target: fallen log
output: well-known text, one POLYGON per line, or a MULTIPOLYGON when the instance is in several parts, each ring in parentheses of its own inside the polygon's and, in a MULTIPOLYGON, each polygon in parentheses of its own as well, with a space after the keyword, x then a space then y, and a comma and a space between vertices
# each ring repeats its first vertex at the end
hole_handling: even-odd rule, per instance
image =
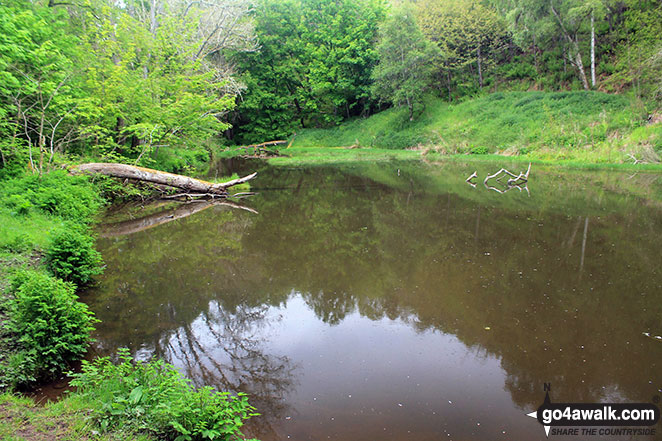
POLYGON ((232 186, 249 181, 255 177, 257 173, 222 183, 213 183, 189 177, 147 168, 117 163, 88 163, 74 166, 69 168, 70 173, 101 174, 108 176, 124 179, 129 179, 177 188, 193 193, 199 193, 212 194, 222 196, 227 196, 227 189, 232 186))

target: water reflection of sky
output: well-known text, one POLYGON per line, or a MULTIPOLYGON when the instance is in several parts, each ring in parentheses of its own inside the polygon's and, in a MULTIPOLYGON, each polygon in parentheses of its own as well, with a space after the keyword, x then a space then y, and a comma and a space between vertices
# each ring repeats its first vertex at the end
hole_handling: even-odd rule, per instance
MULTIPOLYGON (((542 433, 539 425, 525 416, 524 410, 513 405, 510 395, 504 388, 506 374, 501 367, 499 359, 478 347, 468 347, 452 335, 433 330, 418 331, 403 319, 371 320, 354 311, 336 325, 329 325, 318 318, 299 293, 293 292, 285 304, 267 309, 262 319, 241 330, 252 341, 260 341, 260 357, 285 360, 292 366, 290 388, 279 398, 281 402, 275 415, 268 409, 261 409, 270 429, 267 433, 256 433, 265 441, 272 439, 401 439, 438 440, 441 435, 449 439, 535 439, 542 433)), ((166 358, 189 375, 200 377, 201 371, 216 372, 219 386, 225 382, 235 360, 232 339, 228 339, 222 312, 217 302, 211 302, 208 315, 195 318, 187 333, 181 328, 175 331, 163 346, 171 349, 166 358), (199 356, 192 358, 191 346, 199 356)), ((256 421, 258 428, 264 422, 256 421)))
MULTIPOLYGON (((260 214, 214 208, 162 224, 164 216, 156 214, 136 222, 116 224, 115 234, 99 242, 108 266, 99 288, 86 299, 99 318, 98 349, 111 354, 120 346, 129 346, 139 358, 160 357, 173 363, 197 383, 251 394, 251 402, 263 415, 250 423, 249 434, 263 440, 336 440, 545 439, 541 425, 525 415, 543 402, 542 382, 551 382, 556 401, 646 401, 662 387, 659 367, 661 345, 641 332, 661 333, 659 256, 662 215, 657 205, 591 185, 576 185, 576 176, 537 175, 535 185, 551 190, 511 201, 493 193, 445 193, 445 187, 423 194, 384 186, 334 185, 353 178, 321 171, 288 177, 296 190, 267 192, 251 201, 260 214), (156 225, 143 230, 146 221, 156 225)), ((413 179, 422 171, 416 167, 407 177, 413 179)), ((182 213, 166 212, 168 220, 182 213)))

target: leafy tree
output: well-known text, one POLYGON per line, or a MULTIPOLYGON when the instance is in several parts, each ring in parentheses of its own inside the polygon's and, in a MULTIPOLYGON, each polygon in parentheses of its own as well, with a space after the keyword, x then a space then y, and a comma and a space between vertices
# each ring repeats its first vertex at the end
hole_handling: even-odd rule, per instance
POLYGON ((585 50, 585 42, 590 39, 592 85, 595 86, 595 21, 604 19, 610 0, 593 0, 588 2, 576 0, 514 0, 516 1, 495 2, 503 6, 515 42, 523 49, 533 44, 534 52, 538 46, 550 48, 555 45, 561 45, 563 52, 563 57, 575 67, 577 76, 586 91, 590 88, 582 54, 585 50))
POLYGON ((239 132, 237 137, 240 142, 250 142, 286 137, 301 127, 335 124, 347 117, 365 112, 370 107, 370 75, 376 62, 374 47, 378 24, 386 12, 382 0, 342 0, 331 2, 324 0, 263 0, 258 3, 254 14, 256 30, 260 44, 259 52, 239 54, 235 57, 247 89, 240 101, 238 117, 239 132))
POLYGON ((379 63, 373 73, 374 85, 373 92, 378 98, 388 101, 396 105, 406 104, 409 110, 409 121, 413 120, 414 114, 414 105, 421 101, 424 92, 431 85, 436 67, 436 62, 441 54, 440 49, 426 38, 418 27, 412 13, 404 8, 393 13, 380 29, 380 40, 377 46, 377 52, 379 56, 379 63))
POLYGON ((139 159, 147 152, 157 153, 159 146, 165 145, 179 148, 202 143, 230 126, 223 118, 234 105, 234 94, 227 89, 228 81, 204 58, 220 50, 217 45, 210 44, 216 33, 201 33, 196 21, 190 18, 201 11, 187 12, 190 16, 170 5, 153 6, 145 21, 139 10, 132 15, 118 8, 103 8, 97 18, 89 14, 85 38, 87 73, 86 84, 89 96, 85 124, 86 128, 95 138, 103 153, 118 153, 139 159))
POLYGON ((616 91, 628 86, 632 87, 638 96, 647 97, 655 96, 659 101, 662 97, 662 43, 659 38, 662 33, 662 5, 656 1, 641 1, 629 0, 624 2, 622 10, 609 5, 609 12, 607 16, 614 35, 614 58, 613 65, 608 65, 611 74, 606 83, 609 88, 616 91))
POLYGON ((11 2, 9 6, 0 6, 0 139, 0 158, 4 168, 12 158, 29 159, 29 169, 41 172, 45 162, 50 163, 56 151, 61 151, 76 139, 72 123, 79 96, 73 85, 78 73, 72 60, 77 54, 76 37, 71 35, 63 14, 19 2, 11 2))
POLYGON ((432 0, 424 0, 417 4, 417 16, 420 27, 426 36, 441 48, 443 62, 446 72, 449 100, 451 91, 451 75, 460 73, 475 62, 477 68, 476 73, 479 87, 483 88, 485 62, 491 59, 502 46, 506 38, 506 30, 504 21, 496 12, 475 0, 454 0, 450 1, 432 0))

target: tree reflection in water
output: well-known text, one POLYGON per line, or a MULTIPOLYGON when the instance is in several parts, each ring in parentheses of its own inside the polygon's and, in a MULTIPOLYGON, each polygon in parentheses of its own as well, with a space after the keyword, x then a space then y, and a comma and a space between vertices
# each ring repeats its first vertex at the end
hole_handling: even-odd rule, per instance
MULTIPOLYGON (((466 173, 441 166, 432 170, 400 165, 400 175, 386 166, 371 166, 343 171, 278 169, 261 175, 256 184, 283 190, 265 190, 250 202, 261 214, 215 208, 145 231, 99 242, 108 266, 99 289, 87 300, 100 319, 98 344, 108 352, 125 345, 144 356, 156 355, 174 363, 198 384, 210 384, 226 390, 245 391, 262 414, 254 436, 277 440, 276 422, 295 411, 286 404, 314 381, 302 374, 311 359, 287 357, 289 348, 274 350, 267 333, 279 319, 276 313, 296 291, 325 331, 366 317, 381 326, 386 318, 407 324, 410 330, 455 336, 472 358, 498 359, 497 389, 509 393, 508 405, 529 411, 540 404, 542 383, 552 382, 555 401, 598 401, 611 397, 644 401, 661 387, 659 342, 641 336, 643 330, 661 335, 662 312, 658 295, 662 280, 658 271, 662 213, 657 180, 626 181, 634 186, 629 193, 622 190, 619 174, 579 173, 565 175, 536 169, 530 193, 477 191, 464 183, 466 173), (458 175, 456 186, 448 176, 458 175)), ((440 379, 429 373, 429 390, 436 391, 440 379)), ((388 347, 390 341, 376 341, 375 346, 388 347)), ((317 382, 331 383, 319 375, 317 382)))

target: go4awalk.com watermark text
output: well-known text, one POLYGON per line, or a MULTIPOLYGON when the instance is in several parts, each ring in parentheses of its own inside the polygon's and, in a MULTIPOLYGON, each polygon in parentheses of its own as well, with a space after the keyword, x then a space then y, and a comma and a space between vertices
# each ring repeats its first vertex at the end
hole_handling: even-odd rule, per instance
POLYGON ((650 403, 552 403, 549 394, 552 385, 545 383, 545 390, 546 394, 543 404, 535 411, 526 415, 537 419, 543 425, 546 435, 607 436, 621 436, 625 437, 640 436, 651 436, 657 434, 657 428, 653 427, 657 424, 660 418, 660 411, 656 404, 650 403))

